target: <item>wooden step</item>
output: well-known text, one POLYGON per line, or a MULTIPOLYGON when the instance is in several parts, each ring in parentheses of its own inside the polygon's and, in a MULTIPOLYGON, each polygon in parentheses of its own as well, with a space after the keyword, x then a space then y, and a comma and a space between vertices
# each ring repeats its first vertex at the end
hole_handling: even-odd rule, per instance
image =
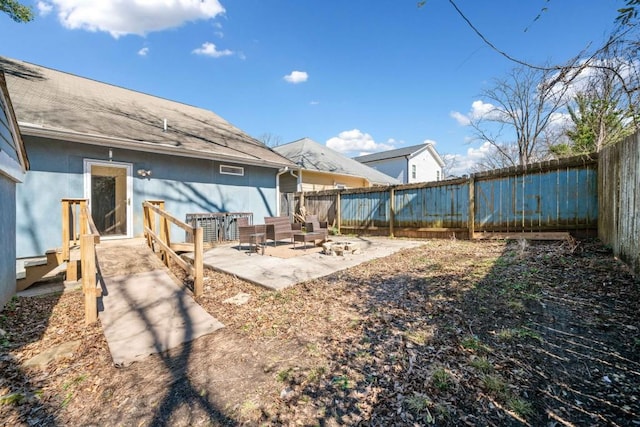
POLYGON ((21 291, 26 289, 38 282, 51 279, 59 275, 61 273, 54 270, 62 264, 62 256, 61 251, 55 250, 48 250, 44 258, 36 259, 24 262, 24 271, 18 272, 16 284, 16 291, 21 291))

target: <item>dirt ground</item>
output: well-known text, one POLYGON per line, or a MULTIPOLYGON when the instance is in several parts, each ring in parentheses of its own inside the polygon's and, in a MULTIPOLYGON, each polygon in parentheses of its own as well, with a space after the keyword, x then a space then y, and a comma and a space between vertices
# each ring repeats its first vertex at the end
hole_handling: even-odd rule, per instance
POLYGON ((588 240, 569 243, 479 242, 432 240, 421 246, 276 293, 220 273, 208 272, 204 295, 198 301, 227 327, 167 353, 152 356, 126 368, 114 368, 99 325, 84 327, 82 298, 79 291, 36 298, 15 298, 0 315, 0 380, 0 419, 4 425, 186 425, 520 425, 543 426, 601 425, 640 426, 640 284, 607 248, 588 240), (74 339, 81 342, 74 354, 53 361, 44 367, 25 367, 25 361, 47 349, 74 339), (242 292, 250 295, 249 302, 241 306, 222 302, 242 292))

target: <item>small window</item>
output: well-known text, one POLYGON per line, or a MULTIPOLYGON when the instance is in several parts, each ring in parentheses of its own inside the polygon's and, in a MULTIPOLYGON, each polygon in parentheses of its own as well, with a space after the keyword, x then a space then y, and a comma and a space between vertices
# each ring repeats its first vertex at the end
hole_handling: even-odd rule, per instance
POLYGON ((416 165, 412 165, 411 167, 412 169, 411 176, 412 174, 412 179, 416 179, 416 174, 417 176, 416 169, 416 165))
POLYGON ((441 177, 440 175, 440 171, 438 171, 440 170, 436 171, 436 180, 439 181, 440 181, 441 177))
POLYGON ((345 184, 335 183, 335 188, 338 189, 345 189, 347 188, 345 184))
POLYGON ((244 176, 244 169, 245 168, 241 167, 226 165, 220 165, 220 174, 234 175, 237 176, 244 176))

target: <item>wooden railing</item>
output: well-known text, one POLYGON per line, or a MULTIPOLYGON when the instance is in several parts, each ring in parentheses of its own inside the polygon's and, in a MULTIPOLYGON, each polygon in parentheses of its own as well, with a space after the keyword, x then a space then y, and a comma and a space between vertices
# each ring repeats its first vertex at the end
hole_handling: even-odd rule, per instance
POLYGON ((165 203, 161 200, 148 200, 143 203, 143 210, 144 232, 149 247, 155 252, 159 254, 165 265, 169 266, 169 258, 177 264, 193 277, 194 281, 194 296, 199 297, 203 292, 203 278, 204 274, 203 259, 203 230, 200 226, 195 228, 174 217, 165 211, 165 203), (172 244, 170 234, 170 222, 181 228, 192 235, 194 244, 172 244), (179 247, 183 249, 187 246, 192 246, 194 255, 194 261, 193 265, 179 256, 174 250, 179 247))
MULTIPOLYGON (((63 260, 67 262, 67 276, 69 280, 69 274, 74 268, 75 263, 71 258, 71 247, 80 244, 80 269, 82 280, 82 288, 85 299, 85 324, 94 324, 97 320, 97 298, 101 296, 102 289, 97 280, 96 257, 95 246, 100 243, 100 234, 89 211, 87 199, 62 199, 62 222, 63 240, 62 253, 63 260)), ((78 277, 78 273, 74 271, 74 275, 78 277)))

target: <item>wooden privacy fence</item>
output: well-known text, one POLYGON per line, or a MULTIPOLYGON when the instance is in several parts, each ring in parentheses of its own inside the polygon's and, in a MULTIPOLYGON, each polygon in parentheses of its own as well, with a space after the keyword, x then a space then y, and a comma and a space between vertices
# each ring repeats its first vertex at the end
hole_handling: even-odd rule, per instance
POLYGON ((309 214, 315 214, 344 233, 353 233, 407 237, 442 237, 475 238, 480 233, 503 232, 533 232, 583 230, 590 232, 596 231, 598 218, 597 167, 597 156, 591 155, 529 165, 527 169, 516 167, 475 174, 470 177, 444 181, 394 186, 301 193, 295 195, 296 211, 303 205, 309 214))
POLYGON ((169 259, 171 259, 194 278, 194 295, 197 297, 203 294, 203 277, 204 273, 203 260, 203 229, 199 227, 193 227, 176 218, 165 211, 165 203, 161 200, 148 200, 142 203, 143 209, 144 233, 148 245, 153 251, 158 253, 165 264, 169 267, 169 259), (170 233, 170 223, 174 224, 190 235, 192 243, 172 243, 170 233), (192 251, 194 255, 194 261, 193 265, 182 258, 175 252, 178 251, 192 251))
POLYGON ((601 241, 612 247, 614 254, 622 259, 632 267, 636 274, 640 274, 640 150, 638 145, 640 141, 640 134, 636 133, 619 143, 605 147, 600 153, 599 162, 599 170, 598 191, 600 195, 599 204, 598 235, 601 241))
POLYGON ((85 323, 88 325, 96 322, 98 317, 97 306, 97 300, 102 294, 102 288, 97 280, 96 257, 96 245, 100 243, 100 235, 89 212, 87 199, 62 199, 62 259, 67 262, 67 280, 81 276, 82 280, 82 288, 85 300, 85 323), (78 272, 77 261, 71 259, 71 247, 80 243, 80 268, 78 272))

